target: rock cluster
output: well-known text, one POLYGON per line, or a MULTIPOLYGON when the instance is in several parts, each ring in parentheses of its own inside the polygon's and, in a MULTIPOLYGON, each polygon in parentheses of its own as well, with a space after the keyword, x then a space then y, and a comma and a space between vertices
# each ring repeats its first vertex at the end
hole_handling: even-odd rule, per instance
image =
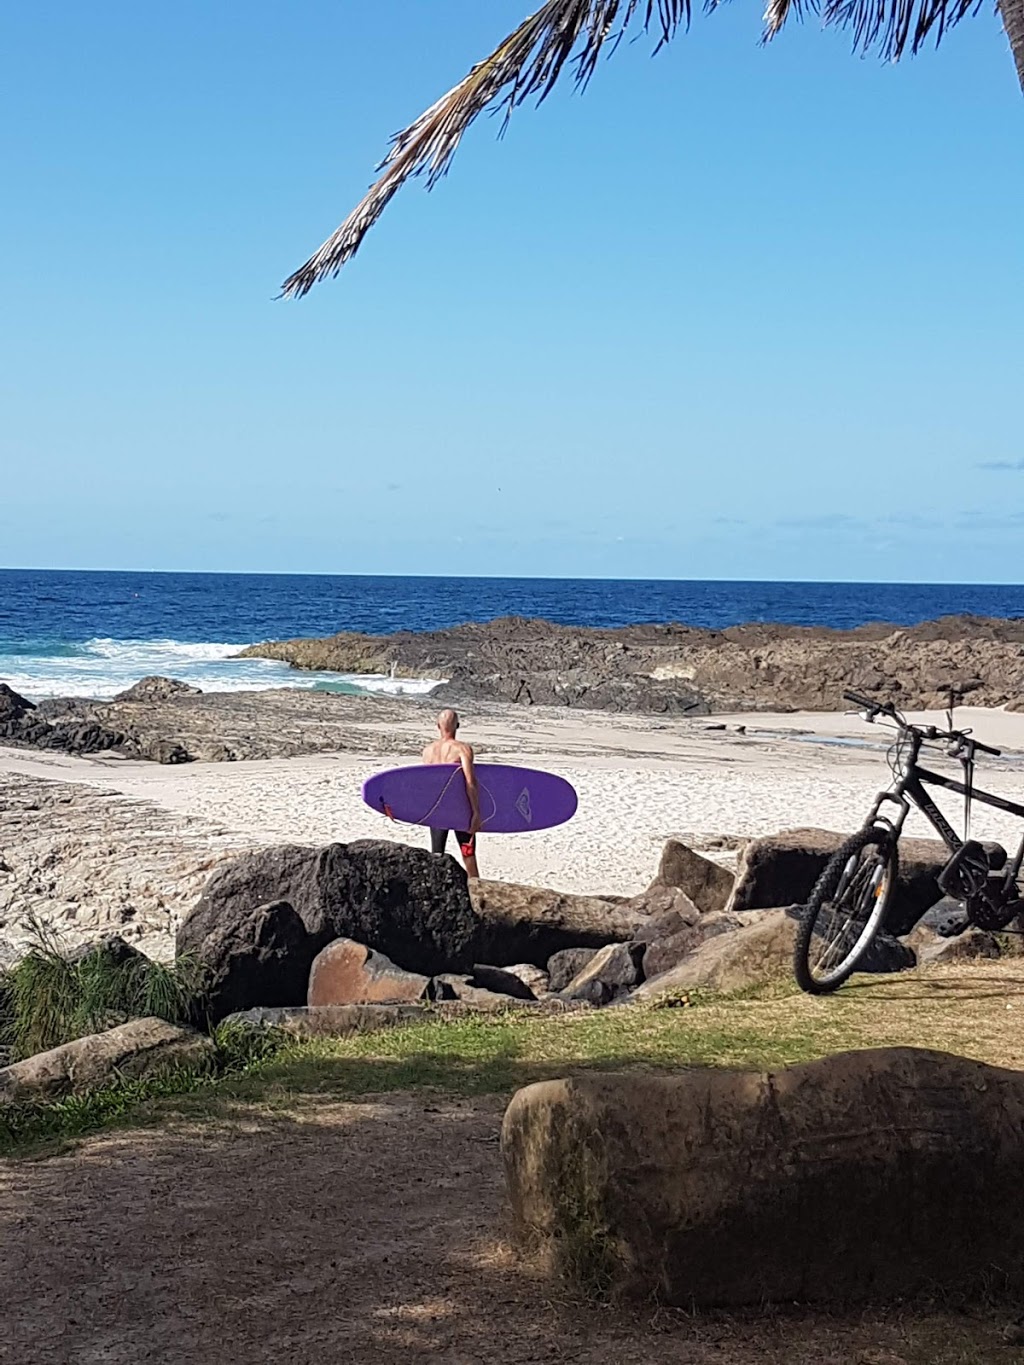
MULTIPOLYGON (((603 1006, 631 1000, 654 1003, 699 988, 732 991, 790 972, 797 915, 826 859, 842 840, 840 835, 808 829, 752 841, 743 854, 737 878, 675 840, 666 845, 654 883, 632 902, 565 896, 538 888, 468 882, 457 862, 400 844, 372 841, 319 848, 281 846, 242 856, 216 870, 177 936, 177 949, 205 963, 211 974, 210 1012, 214 1018, 258 1007, 311 1007, 454 1000, 489 1008, 504 1002, 558 999, 573 1005, 603 1006)), ((942 957, 937 929, 918 922, 941 897, 935 877, 946 856, 941 844, 917 841, 905 860, 886 931, 878 935, 861 967, 868 972, 893 972, 915 966, 919 950, 931 961, 942 957)), ((972 950, 999 952, 991 935, 972 950)))
POLYGON ((270 642, 246 649, 246 655, 283 660, 298 668, 445 678, 448 684, 433 694, 435 700, 489 700, 652 713, 699 715, 716 710, 842 710, 844 688, 851 688, 913 708, 944 706, 951 683, 974 705, 1024 707, 1024 623, 957 615, 905 629, 878 623, 849 630, 757 624, 712 631, 674 624, 609 629, 570 627, 513 617, 439 631, 378 636, 344 633, 326 638, 270 642))

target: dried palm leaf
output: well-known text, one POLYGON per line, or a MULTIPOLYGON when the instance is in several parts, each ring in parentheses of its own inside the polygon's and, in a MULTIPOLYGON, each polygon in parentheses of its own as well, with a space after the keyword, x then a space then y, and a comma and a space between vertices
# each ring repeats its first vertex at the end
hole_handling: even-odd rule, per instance
MULTIPOLYGON (((335 276, 358 250, 368 232, 399 189, 409 178, 424 175, 429 189, 446 173, 467 128, 488 108, 503 110, 506 123, 513 110, 533 96, 542 103, 567 67, 573 67, 578 85, 588 84, 605 49, 613 50, 634 20, 657 35, 656 51, 669 41, 691 18, 691 0, 548 0, 458 84, 391 141, 391 150, 378 168, 380 176, 346 220, 282 286, 282 295, 299 298, 327 276, 335 276)), ((801 18, 805 8, 820 16, 824 25, 853 29, 855 50, 879 49, 887 60, 897 60, 908 47, 915 54, 933 31, 937 42, 948 28, 979 8, 982 0, 767 0, 764 40, 777 34, 791 15, 801 18)), ((999 0, 1005 15, 1008 6, 1020 11, 1022 0, 999 0)), ((720 0, 704 0, 704 9, 715 10, 720 0)), ((1017 14, 1024 43, 1024 14, 1017 14)), ((1018 63, 1024 87, 1024 57, 1018 63)))
POLYGON ((631 22, 641 16, 644 27, 657 33, 659 49, 690 17, 690 0, 548 0, 458 84, 407 128, 393 137, 389 155, 377 169, 383 173, 352 213, 303 266, 285 281, 281 293, 294 298, 305 294, 315 283, 338 272, 350 260, 391 199, 408 179, 424 174, 430 188, 445 174, 466 130, 489 106, 504 110, 506 122, 513 109, 534 96, 542 103, 568 64, 574 64, 576 82, 583 86, 591 79, 605 45, 615 45, 631 22))
POLYGON ((885 60, 896 61, 908 50, 915 55, 933 31, 937 43, 947 30, 980 8, 981 0, 769 0, 765 16, 765 39, 769 40, 779 32, 790 15, 801 18, 804 6, 820 16, 824 26, 836 26, 853 30, 855 51, 866 52, 877 49, 885 60))

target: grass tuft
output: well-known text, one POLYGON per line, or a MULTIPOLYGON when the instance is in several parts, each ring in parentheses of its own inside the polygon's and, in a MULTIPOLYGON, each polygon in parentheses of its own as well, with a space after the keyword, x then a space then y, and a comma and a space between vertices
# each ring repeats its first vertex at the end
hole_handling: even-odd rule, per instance
POLYGON ((140 955, 123 956, 103 942, 82 956, 68 956, 51 930, 38 923, 33 925, 33 944, 28 954, 9 971, 0 987, 0 1048, 8 1050, 14 1059, 26 1057, 134 1018, 155 1016, 173 1023, 186 1023, 202 1011, 206 974, 202 966, 186 956, 168 966, 140 955))

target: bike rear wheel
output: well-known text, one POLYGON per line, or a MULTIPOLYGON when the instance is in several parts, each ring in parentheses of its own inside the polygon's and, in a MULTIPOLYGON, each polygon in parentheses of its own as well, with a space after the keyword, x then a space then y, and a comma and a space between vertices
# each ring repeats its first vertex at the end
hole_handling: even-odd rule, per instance
POLYGON ((807 993, 822 994, 836 990, 856 969, 880 929, 898 880, 898 857, 895 836, 883 826, 867 826, 847 840, 826 864, 809 898, 799 922, 794 949, 794 971, 798 985, 807 993))

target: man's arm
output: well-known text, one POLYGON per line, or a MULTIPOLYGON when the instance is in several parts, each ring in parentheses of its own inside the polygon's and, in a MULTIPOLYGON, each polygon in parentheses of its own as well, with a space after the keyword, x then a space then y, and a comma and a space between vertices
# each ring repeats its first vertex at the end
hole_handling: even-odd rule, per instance
POLYGON ((474 754, 471 746, 464 744, 461 748, 461 764, 465 779, 467 794, 471 805, 472 820, 469 832, 473 836, 479 831, 481 823, 479 810, 478 791, 474 763, 474 754))

